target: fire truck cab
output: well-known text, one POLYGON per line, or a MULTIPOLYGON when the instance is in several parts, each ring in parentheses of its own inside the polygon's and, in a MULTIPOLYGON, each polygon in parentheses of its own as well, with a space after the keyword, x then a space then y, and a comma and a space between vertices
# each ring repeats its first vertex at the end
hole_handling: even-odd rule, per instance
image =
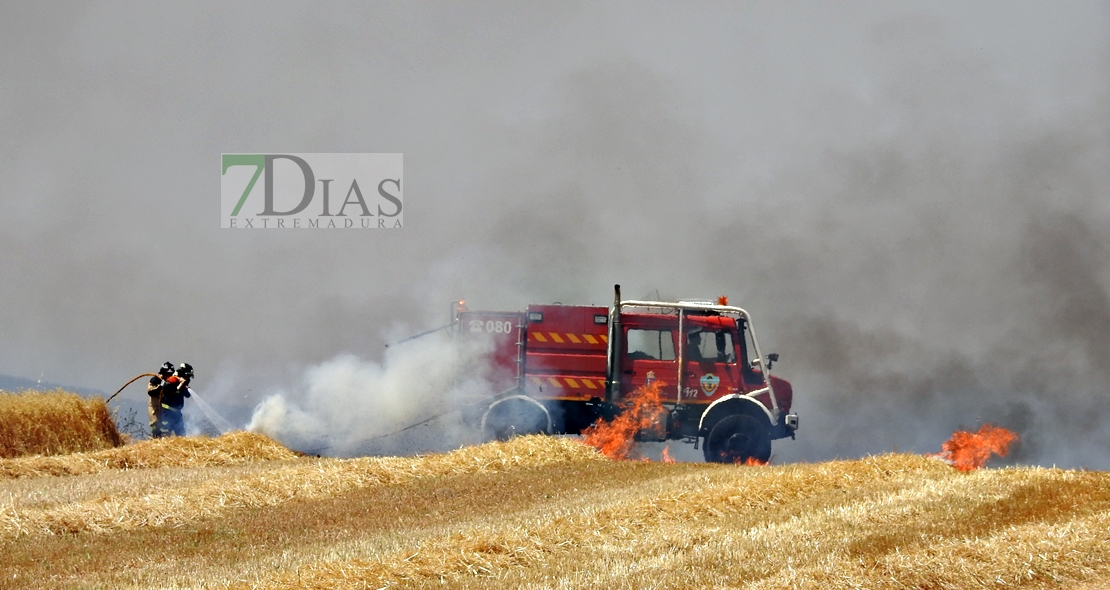
POLYGON ((798 426, 798 416, 790 412, 793 392, 789 383, 769 373, 778 355, 763 355, 746 310, 719 302, 622 301, 618 284, 612 307, 548 305, 530 305, 525 312, 455 312, 458 338, 483 339, 489 343, 490 378, 499 395, 472 406, 467 417, 493 439, 528 433, 578 434, 598 420, 610 420, 622 410, 622 400, 635 389, 653 384, 659 387, 665 412, 658 427, 637 436, 649 440, 682 440, 702 445, 705 460, 714 462, 768 461, 772 439, 794 436, 798 426))

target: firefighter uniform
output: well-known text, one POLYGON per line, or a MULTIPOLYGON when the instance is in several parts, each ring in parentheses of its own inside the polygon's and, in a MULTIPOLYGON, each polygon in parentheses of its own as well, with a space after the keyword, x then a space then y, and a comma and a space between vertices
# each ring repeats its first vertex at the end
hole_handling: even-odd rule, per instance
POLYGON ((185 398, 192 397, 188 387, 192 377, 192 368, 184 362, 175 374, 165 379, 161 388, 160 420, 159 425, 163 436, 171 434, 184 437, 185 431, 182 413, 185 398))
POLYGON ((152 438, 158 438, 162 436, 160 425, 161 415, 162 393, 162 387, 164 382, 161 377, 152 377, 148 385, 148 393, 149 399, 148 412, 150 420, 150 428, 152 438))
POLYGON ((150 380, 148 386, 148 393, 149 399, 148 412, 150 420, 151 438, 158 438, 165 435, 161 428, 161 411, 163 387, 166 379, 172 376, 175 371, 174 366, 172 362, 167 361, 163 364, 158 373, 158 376, 153 376, 150 380))

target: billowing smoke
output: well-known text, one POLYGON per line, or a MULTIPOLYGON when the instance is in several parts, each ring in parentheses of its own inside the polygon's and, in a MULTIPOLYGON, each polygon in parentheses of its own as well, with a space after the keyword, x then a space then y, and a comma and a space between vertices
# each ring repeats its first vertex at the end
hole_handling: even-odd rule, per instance
POLYGON ((341 355, 308 369, 298 387, 271 395, 262 401, 254 411, 247 429, 266 434, 293 448, 306 452, 339 456, 372 453, 407 454, 449 449, 480 438, 475 427, 462 422, 462 410, 493 393, 486 382, 485 343, 471 341, 459 345, 448 335, 438 333, 390 347, 381 362, 367 361, 352 355, 341 355))
POLYGON ((1010 461, 1107 468, 1110 428, 1096 417, 1110 409, 1106 377, 1110 367, 1110 304, 1105 247, 1110 224, 1104 204, 1110 172, 1097 162, 1110 157, 1110 130, 1105 102, 1074 121, 1046 127, 1036 125, 999 143, 995 150, 976 154, 969 140, 949 131, 936 133, 929 153, 915 154, 908 138, 836 159, 839 169, 817 168, 827 178, 826 199, 805 215, 777 221, 790 238, 777 240, 770 260, 798 274, 776 285, 794 293, 774 303, 776 347, 784 352, 783 373, 796 378, 801 410, 813 428, 790 455, 796 457, 854 456, 896 448, 926 452, 949 430, 993 421, 1021 433, 1022 442, 1010 461))
POLYGON ((1013 461, 1110 468, 1110 433, 1100 417, 1110 408, 1110 238, 1110 10, 1103 1, 997 7, 935 2, 878 3, 849 8, 788 3, 653 4, 341 5, 230 4, 213 10, 184 4, 4 5, 0 68, 0 215, 0 372, 113 390, 122 380, 172 357, 198 367, 197 386, 215 407, 253 408, 263 396, 281 390, 266 406, 270 422, 314 444, 326 432, 376 435, 381 406, 415 395, 389 376, 409 365, 382 352, 382 328, 398 321, 435 327, 450 301, 462 297, 485 309, 519 310, 530 303, 607 303, 615 282, 631 297, 706 298, 724 295, 753 313, 764 348, 782 354, 778 372, 794 384, 802 425, 798 440, 775 445, 778 460, 814 460, 898 450, 936 451, 953 430, 994 422, 1023 436, 1013 461), (391 233, 228 232, 217 228, 218 153, 260 151, 405 152, 407 228, 391 233), (211 384, 234 372, 236 386, 211 384))

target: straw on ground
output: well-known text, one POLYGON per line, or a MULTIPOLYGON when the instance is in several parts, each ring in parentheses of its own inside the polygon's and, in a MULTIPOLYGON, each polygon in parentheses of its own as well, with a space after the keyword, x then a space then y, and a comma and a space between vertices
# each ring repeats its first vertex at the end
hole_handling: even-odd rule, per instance
POLYGON ((273 441, 240 433, 211 440, 175 439, 142 451, 170 457, 162 462, 120 460, 85 475, 24 477, 0 481, 0 571, 7 572, 0 587, 70 587, 359 588, 436 586, 450 588, 784 588, 966 588, 1001 587, 1051 588, 1079 584, 1096 587, 1110 578, 1110 473, 1014 468, 961 473, 940 461, 912 455, 885 455, 854 461, 754 468, 732 465, 638 463, 607 460, 572 438, 526 437, 422 457, 337 460, 276 453, 273 441), (225 457, 201 466, 187 466, 206 457, 225 457))

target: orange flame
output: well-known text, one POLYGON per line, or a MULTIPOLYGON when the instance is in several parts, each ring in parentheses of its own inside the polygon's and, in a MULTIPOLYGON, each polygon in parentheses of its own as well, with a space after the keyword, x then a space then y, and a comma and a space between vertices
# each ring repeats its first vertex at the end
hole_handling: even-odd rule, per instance
POLYGON ((942 444, 942 453, 928 455, 937 457, 947 462, 957 469, 963 472, 981 468, 993 454, 1003 457, 1007 455, 1011 444, 1019 439, 1017 434, 1006 429, 983 423, 978 432, 956 431, 949 440, 942 444))
MULTIPOLYGON (((764 466, 768 465, 768 462, 762 461, 755 457, 749 457, 741 464, 748 466, 764 466)), ((741 463, 738 460, 737 463, 741 463)))
POLYGON ((638 388, 629 394, 621 404, 622 412, 609 423, 600 419, 583 432, 585 444, 592 446, 611 459, 628 460, 633 458, 632 453, 635 442, 635 436, 640 430, 658 427, 660 415, 664 412, 660 398, 661 393, 658 381, 638 388))
POLYGON ((662 451, 661 458, 661 462, 665 464, 672 464, 676 462, 674 458, 670 455, 669 450, 669 446, 665 446, 662 451))

